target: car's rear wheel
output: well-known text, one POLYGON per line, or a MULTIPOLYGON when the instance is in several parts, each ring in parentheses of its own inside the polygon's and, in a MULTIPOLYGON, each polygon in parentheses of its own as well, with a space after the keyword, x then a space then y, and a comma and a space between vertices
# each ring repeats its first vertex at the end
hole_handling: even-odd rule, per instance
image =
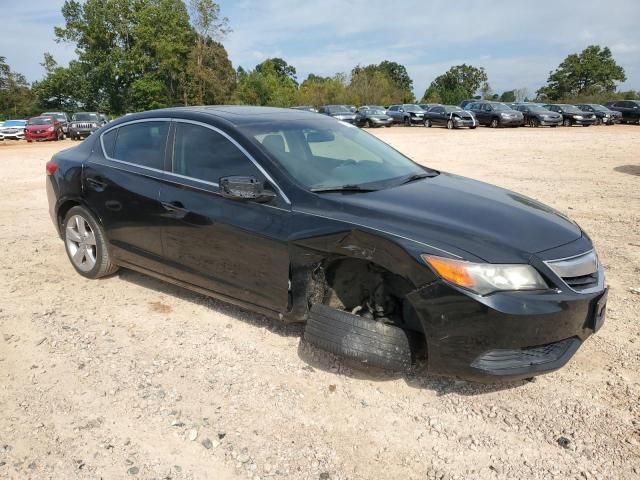
POLYGON ((530 121, 531 126, 535 128, 539 127, 540 125, 540 123, 538 119, 536 118, 532 118, 530 121))
POLYGON ((572 126, 572 123, 570 119, 567 118, 563 120, 563 125, 566 127, 568 127, 572 126))
POLYGON ((429 119, 425 119, 424 122, 424 126, 426 127, 430 127, 428 128, 432 127, 432 121, 429 119))
POLYGON ((447 129, 453 129, 454 127, 453 119, 452 121, 450 118, 447 122, 447 129))
POLYGON ((366 128, 372 128, 373 126, 370 120, 366 120, 365 124, 366 128))
POLYGON ((493 118, 490 123, 490 127, 493 128, 498 128, 499 126, 499 120, 497 118, 493 118))
POLYGON ((340 310, 321 304, 314 304, 311 309, 304 334, 305 340, 316 347, 335 354, 353 359, 369 365, 394 370, 403 370, 409 368, 413 362, 413 352, 419 343, 420 335, 402 328, 340 310))
POLYGON ((80 275, 94 279, 109 275, 117 271, 118 266, 114 263, 108 247, 106 236, 103 229, 92 214, 83 206, 75 206, 68 211, 63 222, 63 235, 68 256, 73 266, 80 275))

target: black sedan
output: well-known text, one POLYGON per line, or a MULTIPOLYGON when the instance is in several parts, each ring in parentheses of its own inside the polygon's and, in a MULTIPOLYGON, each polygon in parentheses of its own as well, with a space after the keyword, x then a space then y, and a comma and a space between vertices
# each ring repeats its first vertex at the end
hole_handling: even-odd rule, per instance
POLYGON ((594 114, 596 118, 595 125, 613 125, 620 122, 622 119, 622 115, 620 112, 612 110, 602 105, 596 104, 578 104, 574 106, 585 112, 594 114))
POLYGON ((393 119, 387 115, 384 107, 373 105, 366 105, 359 108, 356 113, 356 118, 355 122, 358 126, 370 128, 379 127, 391 127, 393 123, 393 119))
POLYGON ((91 279, 113 274, 119 267, 129 268, 287 322, 306 322, 304 337, 312 345, 371 364, 397 369, 425 359, 431 371, 485 381, 523 378, 560 368, 603 323, 607 295, 603 270, 588 236, 567 217, 532 199, 498 187, 421 166, 366 132, 326 116, 288 109, 230 106, 168 109, 128 115, 103 127, 81 144, 57 153, 46 165, 46 186, 51 217, 73 267, 81 275, 91 279))
POLYGON ((563 125, 567 127, 576 125, 579 126, 583 126, 588 127, 596 123, 596 117, 593 113, 584 112, 575 106, 566 104, 546 104, 544 107, 553 112, 561 114, 563 118, 563 125))
POLYGON ((426 111, 424 115, 424 124, 426 127, 437 126, 443 126, 452 129, 466 127, 473 129, 477 127, 478 123, 474 116, 471 112, 463 110, 461 107, 453 105, 437 105, 426 111))
POLYGON ((509 107, 503 103, 490 101, 480 101, 465 105, 464 109, 473 113, 480 124, 493 128, 504 127, 518 127, 524 125, 524 118, 522 113, 509 107))
POLYGON ((556 127, 563 124, 563 118, 561 114, 553 112, 541 106, 532 104, 516 104, 515 109, 523 113, 524 119, 524 124, 533 127, 547 126, 556 127))

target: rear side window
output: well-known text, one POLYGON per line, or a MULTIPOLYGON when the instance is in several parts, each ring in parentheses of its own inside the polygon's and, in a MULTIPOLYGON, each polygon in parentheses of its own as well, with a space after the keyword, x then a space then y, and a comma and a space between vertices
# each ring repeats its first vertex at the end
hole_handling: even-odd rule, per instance
MULTIPOLYGON (((145 167, 163 170, 164 158, 169 123, 162 121, 150 121, 131 124, 123 126, 117 129, 117 135, 115 139, 115 145, 112 158, 145 167)), ((104 149, 108 152, 106 144, 104 149)))
POLYGON ((218 183, 221 177, 232 176, 248 176, 261 177, 258 169, 244 153, 235 145, 225 137, 219 133, 203 126, 178 122, 176 124, 173 159, 173 172, 185 176, 213 183, 218 183))
POLYGON ((117 128, 106 133, 102 136, 102 140, 105 152, 108 157, 114 158, 114 154, 115 146, 117 135, 117 128))

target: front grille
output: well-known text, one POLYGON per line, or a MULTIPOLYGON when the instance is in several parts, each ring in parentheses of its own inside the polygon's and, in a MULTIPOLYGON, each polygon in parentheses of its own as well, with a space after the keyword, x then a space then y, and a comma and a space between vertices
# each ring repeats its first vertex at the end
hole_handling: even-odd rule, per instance
POLYGON ((600 277, 598 258, 593 250, 574 257, 548 261, 545 262, 564 282, 568 286, 575 291, 580 292, 584 292, 598 286, 600 277))
POLYGON ((74 128, 79 129, 90 129, 94 128, 92 123, 76 123, 75 125, 74 123, 74 128))

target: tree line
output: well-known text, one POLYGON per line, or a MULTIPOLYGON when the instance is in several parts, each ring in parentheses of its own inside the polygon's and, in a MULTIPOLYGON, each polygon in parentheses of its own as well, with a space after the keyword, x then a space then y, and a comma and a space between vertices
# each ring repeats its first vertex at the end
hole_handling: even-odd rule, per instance
POLYGON ((403 65, 386 59, 378 64, 356 66, 349 72, 326 77, 310 74, 302 82, 298 82, 296 68, 280 58, 267 59, 250 70, 233 67, 222 41, 230 31, 229 20, 221 16, 219 4, 211 0, 66 0, 62 8, 65 25, 54 29, 55 41, 75 44, 77 58, 65 66, 59 65, 50 53, 43 54, 44 78, 29 85, 24 76, 11 70, 4 57, 0 57, 0 114, 6 118, 25 117, 43 110, 91 110, 106 112, 114 115, 176 105, 239 104, 278 106, 337 104, 383 104, 415 102, 457 104, 467 98, 483 98, 507 102, 528 100, 602 103, 607 100, 639 97, 638 91, 618 92, 616 84, 626 80, 624 69, 616 63, 609 48, 595 45, 570 55, 550 74, 546 85, 531 95, 524 87, 497 94, 492 91, 485 68, 465 64, 454 66, 433 80, 419 100, 414 97, 413 82, 403 65))

